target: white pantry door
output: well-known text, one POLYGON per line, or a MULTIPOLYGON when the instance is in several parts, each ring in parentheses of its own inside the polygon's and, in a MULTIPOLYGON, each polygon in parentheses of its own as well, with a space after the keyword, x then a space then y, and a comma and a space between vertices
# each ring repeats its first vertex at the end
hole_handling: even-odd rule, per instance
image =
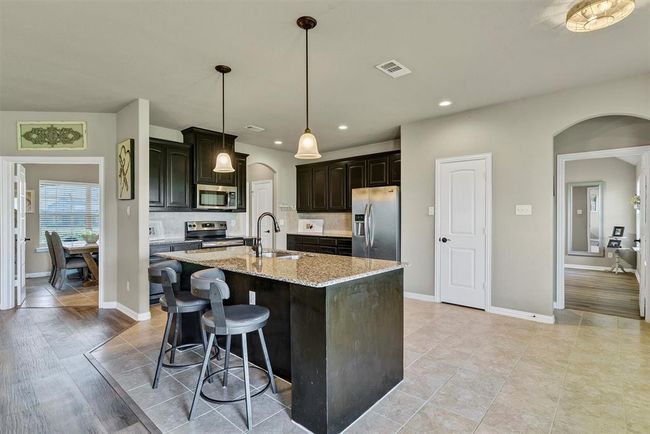
POLYGON ((486 243, 487 213, 487 158, 462 160, 457 158, 450 161, 438 161, 438 228, 437 237, 439 260, 438 282, 441 296, 441 301, 475 308, 486 309, 486 262, 487 248, 486 243))
POLYGON ((17 304, 20 305, 24 302, 26 294, 25 267, 26 229, 26 178, 24 165, 16 164, 15 187, 14 207, 15 211, 15 277, 16 299, 17 304))
MULTIPOLYGON (((254 181, 251 184, 252 210, 252 225, 251 232, 253 236, 257 236, 256 230, 258 217, 265 212, 273 212, 273 182, 270 180, 254 181)), ((271 219, 267 217, 262 222, 262 232, 261 236, 262 242, 263 249, 272 249, 274 246, 273 242, 275 233, 273 227, 271 219)))

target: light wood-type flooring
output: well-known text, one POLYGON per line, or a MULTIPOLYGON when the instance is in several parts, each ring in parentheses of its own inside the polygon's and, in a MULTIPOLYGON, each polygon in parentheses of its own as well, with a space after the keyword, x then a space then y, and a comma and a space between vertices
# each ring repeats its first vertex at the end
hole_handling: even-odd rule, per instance
POLYGON ((639 285, 634 273, 625 273, 615 274, 611 272, 573 269, 565 269, 565 305, 566 309, 572 309, 618 316, 628 318, 639 319, 639 285))

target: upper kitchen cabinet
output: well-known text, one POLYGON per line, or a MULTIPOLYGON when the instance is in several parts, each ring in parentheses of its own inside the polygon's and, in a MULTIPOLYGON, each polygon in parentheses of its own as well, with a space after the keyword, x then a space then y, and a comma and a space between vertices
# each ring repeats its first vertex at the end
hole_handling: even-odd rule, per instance
POLYGON ((152 211, 181 210, 191 210, 191 169, 192 153, 189 145, 150 137, 149 150, 149 206, 152 211))
MULTIPOLYGON (((190 145, 194 149, 193 168, 193 182, 197 184, 222 185, 235 186, 237 181, 235 173, 227 174, 218 174, 213 171, 217 154, 222 150, 222 134, 219 132, 195 127, 191 127, 182 131, 185 143, 190 145)), ((235 158, 234 149, 236 136, 226 134, 225 139, 225 148, 231 155, 231 159, 234 165, 235 158)))
POLYGON ((401 181, 401 153, 396 153, 389 156, 389 185, 400 185, 401 181))
POLYGON ((367 176, 366 187, 372 187, 383 186, 388 185, 389 177, 389 159, 387 155, 382 155, 380 156, 372 157, 367 159, 367 176))
POLYGON ((401 159, 399 150, 378 154, 362 156, 347 159, 330 161, 296 166, 296 192, 297 196, 296 207, 298 212, 344 212, 351 209, 351 193, 354 188, 375 187, 391 185, 399 185, 401 176, 400 165, 401 159))
POLYGON ((345 211, 347 208, 348 199, 347 188, 347 169, 348 165, 345 161, 338 163, 334 163, 327 166, 328 201, 327 206, 329 211, 345 211))
POLYGON ((312 211, 312 169, 311 165, 296 166, 296 208, 298 212, 308 212, 312 211))
POLYGON ((247 191, 246 187, 247 167, 247 160, 248 154, 239 153, 235 153, 235 160, 233 163, 234 168, 235 168, 237 192, 238 193, 237 200, 237 209, 235 212, 246 212, 246 195, 247 191))
POLYGON ((165 144, 159 142, 151 137, 149 145, 149 206, 152 208, 160 208, 165 206, 165 152, 166 148, 165 144))

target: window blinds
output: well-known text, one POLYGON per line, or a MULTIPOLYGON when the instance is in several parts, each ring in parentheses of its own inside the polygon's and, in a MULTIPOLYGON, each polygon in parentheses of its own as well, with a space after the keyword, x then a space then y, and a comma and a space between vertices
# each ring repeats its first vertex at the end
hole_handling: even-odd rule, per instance
POLYGON ((99 224, 100 220, 99 209, 99 184, 52 181, 40 180, 39 185, 39 222, 40 228, 39 242, 40 246, 47 246, 44 231, 58 232, 63 242, 81 240, 81 234, 88 230, 99 234, 99 224))

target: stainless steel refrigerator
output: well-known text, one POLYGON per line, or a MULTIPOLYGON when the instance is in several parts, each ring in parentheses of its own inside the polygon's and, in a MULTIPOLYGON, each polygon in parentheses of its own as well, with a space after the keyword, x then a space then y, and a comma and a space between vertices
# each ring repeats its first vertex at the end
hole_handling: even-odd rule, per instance
POLYGON ((396 186, 388 186, 386 187, 362 188, 352 189, 352 221, 353 225, 352 242, 352 256, 391 260, 400 260, 400 189, 396 186))

